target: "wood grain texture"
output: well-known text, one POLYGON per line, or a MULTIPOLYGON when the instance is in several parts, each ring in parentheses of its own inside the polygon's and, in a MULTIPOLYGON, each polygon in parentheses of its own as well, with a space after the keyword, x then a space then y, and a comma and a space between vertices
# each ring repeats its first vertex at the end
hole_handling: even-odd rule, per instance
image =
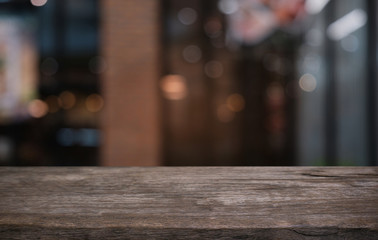
POLYGON ((22 168, 13 168, 5 167, 0 169, 0 239, 362 239, 369 240, 378 239, 378 167, 328 167, 324 168, 304 167, 214 167, 100 168, 96 167, 22 168))

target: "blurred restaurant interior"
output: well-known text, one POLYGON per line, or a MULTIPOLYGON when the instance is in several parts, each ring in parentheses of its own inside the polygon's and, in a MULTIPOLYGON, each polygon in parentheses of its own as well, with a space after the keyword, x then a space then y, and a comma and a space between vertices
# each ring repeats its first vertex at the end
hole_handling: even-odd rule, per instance
POLYGON ((377 70, 378 66, 377 29, 377 1, 370 0, 65 0, 0 0, 0 165, 7 166, 269 166, 378 166, 378 102, 377 70))

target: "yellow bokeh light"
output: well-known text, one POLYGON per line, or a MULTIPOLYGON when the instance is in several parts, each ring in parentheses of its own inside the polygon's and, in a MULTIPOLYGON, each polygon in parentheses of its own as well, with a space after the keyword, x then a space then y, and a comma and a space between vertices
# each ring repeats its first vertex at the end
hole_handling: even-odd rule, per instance
POLYGON ((101 110, 103 108, 104 102, 103 98, 100 95, 96 94, 90 94, 86 99, 85 103, 86 109, 90 112, 97 112, 101 110))
POLYGON ((72 108, 74 107, 76 103, 76 99, 75 95, 71 92, 67 91, 65 91, 61 93, 59 97, 59 103, 62 108, 67 110, 72 108))

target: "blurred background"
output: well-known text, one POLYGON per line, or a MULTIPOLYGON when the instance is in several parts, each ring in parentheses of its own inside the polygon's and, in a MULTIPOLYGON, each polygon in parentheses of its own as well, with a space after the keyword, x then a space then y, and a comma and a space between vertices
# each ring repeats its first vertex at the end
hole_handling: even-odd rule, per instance
POLYGON ((376 0, 64 0, 0 0, 0 165, 25 166, 74 166, 89 165, 112 166, 174 166, 259 165, 270 166, 293 165, 336 165, 365 166, 378 164, 377 97, 377 17, 378 9, 376 0))

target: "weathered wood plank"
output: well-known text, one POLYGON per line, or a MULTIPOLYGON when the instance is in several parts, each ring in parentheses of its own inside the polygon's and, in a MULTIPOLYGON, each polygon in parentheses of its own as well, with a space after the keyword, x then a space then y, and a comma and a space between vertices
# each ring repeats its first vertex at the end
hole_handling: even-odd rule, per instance
POLYGON ((304 167, 193 167, 121 168, 72 167, 50 168, 46 167, 30 168, 6 168, 0 168, 0 239, 378 239, 378 167, 328 167, 324 168, 304 167))

